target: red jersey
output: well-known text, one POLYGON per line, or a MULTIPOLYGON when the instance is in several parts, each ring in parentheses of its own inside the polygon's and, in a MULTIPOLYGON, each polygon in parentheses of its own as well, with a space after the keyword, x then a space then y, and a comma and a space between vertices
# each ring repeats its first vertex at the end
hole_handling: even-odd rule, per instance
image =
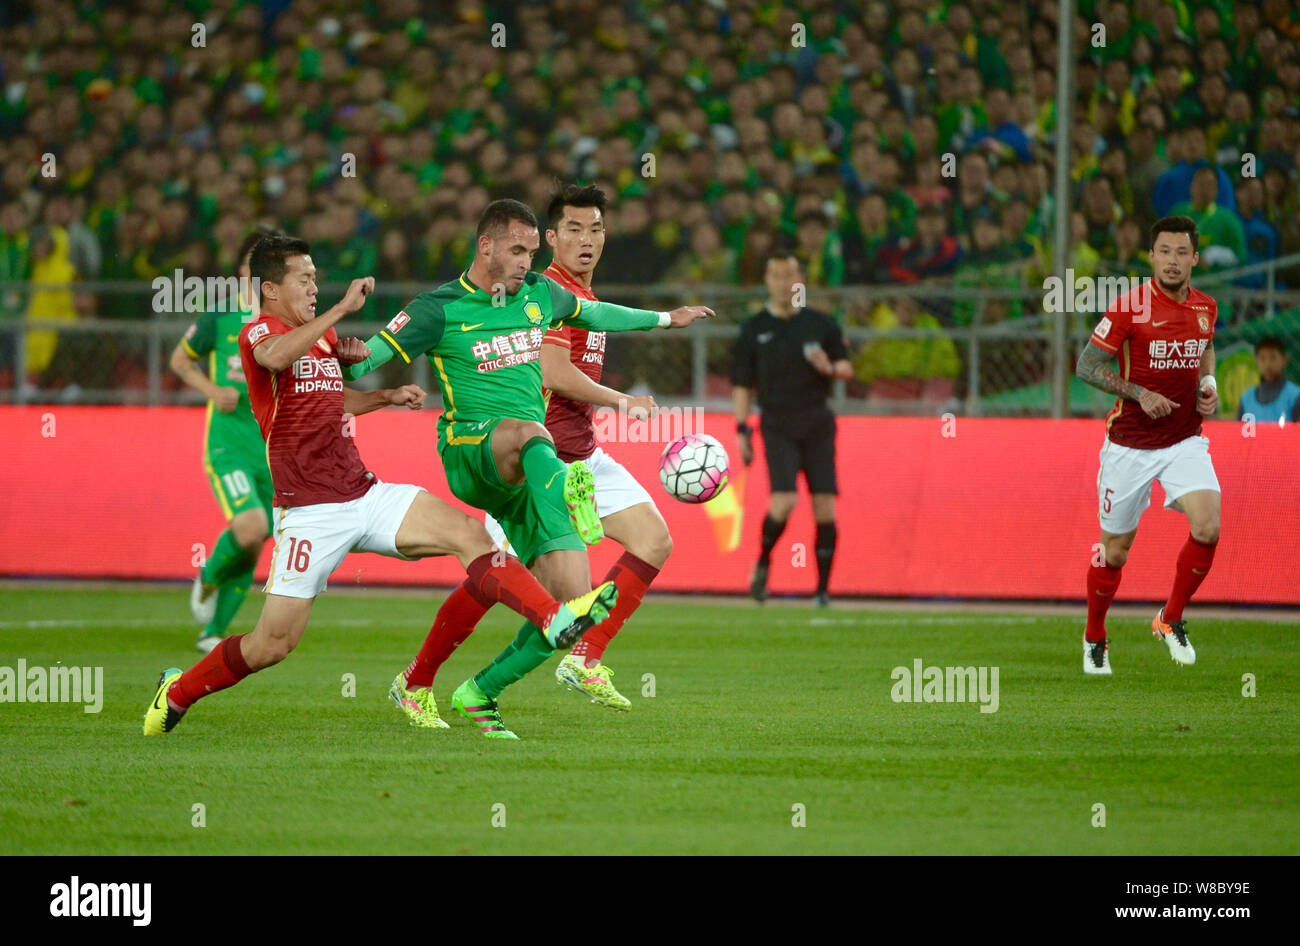
MULTIPOLYGON (((553 437, 558 456, 566 462, 589 458, 596 448, 594 433, 594 405, 559 396, 553 392, 546 392, 547 406, 545 425, 553 437)), ((542 343, 556 345, 568 349, 571 362, 594 382, 599 383, 602 378, 606 332, 590 331, 574 325, 548 329, 542 343)), ((581 299, 598 301, 591 290, 579 282, 556 262, 552 262, 543 273, 581 299)))
POLYGON ((1106 419, 1109 440, 1133 448, 1156 449, 1170 446, 1201 432, 1201 416, 1196 410, 1201 356, 1212 341, 1217 315, 1217 304, 1211 296, 1191 287, 1185 301, 1179 304, 1151 280, 1147 280, 1143 285, 1115 301, 1096 327, 1090 342, 1105 350, 1117 354, 1122 377, 1159 394, 1180 405, 1164 418, 1153 419, 1134 401, 1120 397, 1106 419))
POLYGON ((255 361, 252 348, 270 336, 287 334, 292 328, 274 316, 264 315, 243 327, 238 340, 251 406, 267 446, 267 454, 274 487, 274 505, 286 507, 345 502, 363 496, 376 480, 363 464, 353 438, 344 435, 343 372, 333 352, 339 338, 332 328, 286 371, 272 372, 255 361))

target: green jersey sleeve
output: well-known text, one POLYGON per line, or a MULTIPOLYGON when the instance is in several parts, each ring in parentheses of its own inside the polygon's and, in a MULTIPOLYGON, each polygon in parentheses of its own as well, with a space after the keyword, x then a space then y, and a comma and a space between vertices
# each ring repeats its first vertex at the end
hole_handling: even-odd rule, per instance
POLYGON ((217 317, 214 312, 204 311, 186 333, 182 340, 182 344, 191 358, 198 360, 212 351, 215 347, 217 339, 217 317))
POLYGON ((659 324, 659 315, 656 311, 626 307, 609 302, 581 300, 577 313, 568 319, 563 320, 563 324, 571 324, 594 331, 619 331, 647 330, 657 328, 659 324))
POLYGON ((571 292, 549 277, 543 276, 551 292, 552 308, 552 327, 570 324, 595 331, 616 331, 645 330, 656 328, 659 322, 658 313, 648 310, 629 308, 612 303, 580 300, 571 292))
POLYGON ((436 348, 442 339, 445 326, 445 316, 442 303, 435 300, 432 293, 424 293, 409 302, 376 337, 407 365, 417 357, 436 348))

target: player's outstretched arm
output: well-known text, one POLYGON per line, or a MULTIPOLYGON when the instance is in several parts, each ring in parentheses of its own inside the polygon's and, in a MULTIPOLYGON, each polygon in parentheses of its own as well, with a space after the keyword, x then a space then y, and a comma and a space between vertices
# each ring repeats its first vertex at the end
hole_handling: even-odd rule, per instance
POLYGON ((384 343, 380 335, 376 334, 364 343, 370 353, 364 360, 344 366, 344 375, 347 380, 355 380, 375 370, 385 364, 393 358, 392 349, 384 343))
POLYGON ((705 306, 683 306, 667 312, 631 308, 608 302, 583 301, 577 314, 562 321, 595 331, 616 331, 647 330, 655 328, 681 328, 700 318, 714 316, 714 312, 705 306))
POLYGON ((344 387, 344 412, 356 416, 389 406, 405 406, 413 410, 422 410, 427 394, 417 385, 409 384, 393 389, 384 389, 366 392, 344 387))
POLYGON ((597 406, 623 409, 629 412, 644 411, 647 420, 658 410, 652 396, 634 397, 595 382, 572 363, 567 349, 559 345, 543 344, 540 359, 544 386, 561 397, 597 406))
POLYGON ((273 335, 253 349, 253 358, 261 365, 271 371, 283 371, 309 351, 325 333, 347 315, 362 308, 366 297, 374 288, 373 276, 352 281, 343 299, 325 313, 310 320, 282 335, 273 335))

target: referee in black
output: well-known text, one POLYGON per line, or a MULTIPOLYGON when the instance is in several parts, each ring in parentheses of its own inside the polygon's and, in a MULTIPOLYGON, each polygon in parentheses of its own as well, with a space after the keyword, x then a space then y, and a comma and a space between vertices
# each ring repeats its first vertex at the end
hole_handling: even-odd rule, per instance
POLYGON ((828 406, 832 379, 853 377, 841 328, 826 314, 796 305, 806 291, 803 267, 792 249, 780 248, 767 259, 764 276, 768 297, 765 309, 743 323, 734 350, 732 398, 743 462, 748 466, 753 460, 752 431, 749 422, 752 391, 756 388, 761 412, 761 427, 771 487, 770 507, 762 526, 762 552, 751 579, 750 595, 760 602, 766 599, 770 557, 797 502, 796 475, 802 469, 812 496, 816 530, 816 556, 819 575, 816 596, 818 607, 829 605, 828 583, 837 539, 835 501, 837 486, 835 459, 836 418, 828 406))

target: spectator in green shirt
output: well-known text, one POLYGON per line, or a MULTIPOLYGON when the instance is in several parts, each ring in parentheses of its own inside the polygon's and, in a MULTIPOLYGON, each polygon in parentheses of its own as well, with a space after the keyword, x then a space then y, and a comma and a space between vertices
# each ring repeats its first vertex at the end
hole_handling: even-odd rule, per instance
POLYGON ((1214 167, 1201 167, 1193 176, 1191 188, 1191 200, 1175 205, 1170 214, 1177 216, 1188 216, 1196 223, 1199 236, 1199 250, 1202 266, 1209 269, 1220 269, 1243 265, 1247 257, 1243 223, 1235 211, 1220 206, 1215 200, 1218 188, 1218 179, 1214 167))

